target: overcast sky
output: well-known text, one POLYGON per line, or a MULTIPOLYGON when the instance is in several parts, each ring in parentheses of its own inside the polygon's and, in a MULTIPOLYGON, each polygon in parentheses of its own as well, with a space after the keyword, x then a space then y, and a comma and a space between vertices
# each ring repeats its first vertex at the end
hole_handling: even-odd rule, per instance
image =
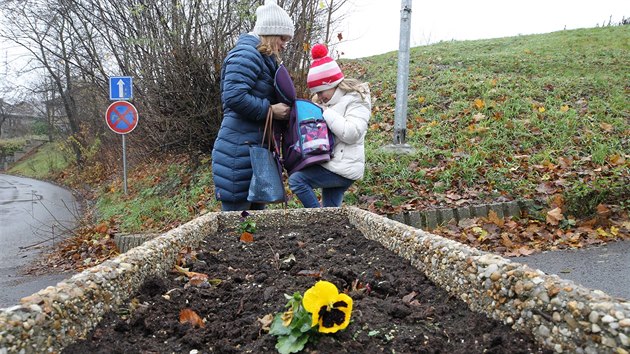
MULTIPOLYGON (((565 29, 588 28, 599 26, 611 20, 613 24, 619 23, 623 17, 630 17, 630 0, 474 0, 412 0, 411 38, 410 45, 414 47, 448 40, 469 40, 515 36, 521 34, 547 33, 565 29)), ((356 58, 374 55, 397 50, 399 46, 401 0, 348 0, 352 7, 349 11, 349 15, 340 27, 344 40, 335 48, 343 53, 342 58, 356 58)), ((24 66, 24 53, 16 46, 0 41, 0 92, 0 96, 9 95, 24 81, 24 77, 16 78, 12 73, 24 66)))
MULTIPOLYGON (((467 40, 495 38, 528 34, 547 33, 565 29, 590 28, 607 23, 612 15, 612 23, 619 23, 623 17, 630 18, 630 0, 474 0, 413 0, 412 5, 411 34, 411 47, 452 40, 467 40)), ((345 42, 338 45, 337 50, 344 52, 343 58, 355 58, 369 56, 397 50, 399 45, 401 0, 351 0, 354 4, 354 9, 342 26, 342 32, 345 42)))

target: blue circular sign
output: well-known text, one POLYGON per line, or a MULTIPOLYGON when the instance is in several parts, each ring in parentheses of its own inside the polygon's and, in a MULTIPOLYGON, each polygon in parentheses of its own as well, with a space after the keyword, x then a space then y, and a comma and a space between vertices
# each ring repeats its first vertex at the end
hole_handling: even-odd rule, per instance
POLYGON ((132 131, 137 125, 139 117, 137 110, 132 104, 126 101, 118 101, 111 104, 106 111, 106 123, 111 130, 119 134, 126 134, 132 131))

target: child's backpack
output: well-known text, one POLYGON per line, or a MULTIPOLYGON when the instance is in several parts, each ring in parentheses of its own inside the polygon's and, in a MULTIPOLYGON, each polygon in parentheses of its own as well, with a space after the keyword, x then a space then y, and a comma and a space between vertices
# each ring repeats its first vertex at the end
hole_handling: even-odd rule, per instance
POLYGON ((279 101, 291 106, 291 113, 288 123, 282 125, 277 123, 276 137, 280 142, 282 153, 282 162, 289 175, 307 166, 322 163, 331 160, 334 144, 334 138, 325 121, 322 109, 317 105, 307 100, 296 98, 295 88, 288 72, 284 66, 280 65, 275 76, 275 87, 279 101))

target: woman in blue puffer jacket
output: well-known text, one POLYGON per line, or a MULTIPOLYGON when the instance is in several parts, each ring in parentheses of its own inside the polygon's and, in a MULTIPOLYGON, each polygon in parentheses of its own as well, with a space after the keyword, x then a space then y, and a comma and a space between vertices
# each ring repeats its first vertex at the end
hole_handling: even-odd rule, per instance
POLYGON ((212 152, 212 167, 216 198, 221 201, 223 211, 248 210, 258 210, 266 208, 264 204, 252 203, 246 201, 252 174, 249 152, 249 144, 261 144, 267 112, 271 106, 274 119, 285 120, 289 119, 290 107, 277 101, 274 88, 274 75, 278 65, 279 54, 294 34, 294 25, 288 14, 272 0, 266 0, 264 5, 256 9, 256 23, 252 32, 241 35, 235 46, 228 54, 224 60, 221 73, 221 90, 224 117, 212 152))

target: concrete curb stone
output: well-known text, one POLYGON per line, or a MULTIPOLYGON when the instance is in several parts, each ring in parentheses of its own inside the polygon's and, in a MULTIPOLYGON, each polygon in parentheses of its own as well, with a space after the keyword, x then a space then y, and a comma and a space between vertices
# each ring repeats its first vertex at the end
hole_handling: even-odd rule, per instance
POLYGON ((533 201, 527 200, 520 200, 501 203, 494 203, 469 206, 454 208, 432 209, 409 211, 387 215, 388 218, 405 224, 413 227, 428 230, 433 230, 439 226, 454 222, 456 223, 462 220, 477 217, 487 217, 491 211, 494 211, 498 217, 517 216, 521 216, 523 212, 529 210, 533 205, 533 201))

